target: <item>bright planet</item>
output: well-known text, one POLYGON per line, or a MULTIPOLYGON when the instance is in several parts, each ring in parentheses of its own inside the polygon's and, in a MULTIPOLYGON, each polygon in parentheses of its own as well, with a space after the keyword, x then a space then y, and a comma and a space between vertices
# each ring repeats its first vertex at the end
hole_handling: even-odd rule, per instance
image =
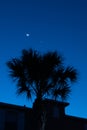
POLYGON ((26 33, 26 36, 29 37, 31 35, 28 33, 26 33))

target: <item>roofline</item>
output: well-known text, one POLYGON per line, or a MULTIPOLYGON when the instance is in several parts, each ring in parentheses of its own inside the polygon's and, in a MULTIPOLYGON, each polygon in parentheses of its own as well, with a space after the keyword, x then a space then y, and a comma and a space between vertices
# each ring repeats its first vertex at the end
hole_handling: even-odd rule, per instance
POLYGON ((75 119, 83 120, 87 122, 87 118, 79 117, 74 116, 70 115, 65 115, 66 118, 70 118, 75 119))
POLYGON ((21 106, 13 104, 6 103, 0 102, 0 108, 7 108, 16 109, 25 110, 23 109, 28 109, 28 110, 32 108, 29 108, 24 105, 25 106, 21 106))
POLYGON ((59 101, 51 99, 46 99, 48 98, 44 99, 44 102, 48 103, 46 102, 50 103, 63 106, 64 107, 68 106, 70 104, 67 102, 59 101))

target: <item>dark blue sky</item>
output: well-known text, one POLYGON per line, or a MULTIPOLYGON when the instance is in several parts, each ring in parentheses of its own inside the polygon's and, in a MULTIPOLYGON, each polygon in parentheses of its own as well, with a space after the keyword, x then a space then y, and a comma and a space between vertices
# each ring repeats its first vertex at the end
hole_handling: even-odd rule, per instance
POLYGON ((72 86, 72 93, 69 99, 67 100, 70 102, 70 106, 66 108, 66 113, 71 115, 83 117, 87 118, 87 58, 86 60, 87 54, 87 4, 86 0, 32 0, 4 0, 0 2, 0 56, 0 76, 0 101, 15 104, 22 105, 31 106, 32 104, 28 102, 24 96, 17 97, 15 93, 16 91, 16 84, 12 82, 8 75, 8 69, 6 65, 6 63, 10 58, 15 57, 19 57, 21 54, 21 50, 24 49, 33 48, 41 52, 53 51, 56 50, 60 52, 65 58, 65 63, 73 66, 78 70, 79 74, 78 82, 72 86), (26 33, 28 33, 31 35, 28 37, 26 37, 26 33))

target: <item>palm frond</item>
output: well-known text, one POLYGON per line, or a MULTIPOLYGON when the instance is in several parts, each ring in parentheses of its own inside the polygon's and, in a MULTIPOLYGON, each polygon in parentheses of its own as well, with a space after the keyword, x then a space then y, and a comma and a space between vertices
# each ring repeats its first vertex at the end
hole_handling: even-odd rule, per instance
POLYGON ((53 93, 54 98, 57 99, 59 97, 61 97, 61 99, 66 100, 69 95, 71 91, 70 87, 66 86, 62 88, 55 89, 53 93))
POLYGON ((17 95, 26 94, 27 98, 30 99, 31 99, 31 95, 32 97, 31 93, 32 94, 30 89, 26 87, 21 87, 21 86, 17 88, 17 92, 16 93, 17 95))
POLYGON ((78 73, 76 72, 78 71, 71 66, 69 66, 65 69, 64 74, 64 78, 68 78, 71 82, 76 82, 78 73))
POLYGON ((9 67, 9 73, 12 78, 18 78, 19 77, 23 74, 23 70, 21 60, 16 58, 13 58, 13 59, 7 62, 7 66, 9 67))

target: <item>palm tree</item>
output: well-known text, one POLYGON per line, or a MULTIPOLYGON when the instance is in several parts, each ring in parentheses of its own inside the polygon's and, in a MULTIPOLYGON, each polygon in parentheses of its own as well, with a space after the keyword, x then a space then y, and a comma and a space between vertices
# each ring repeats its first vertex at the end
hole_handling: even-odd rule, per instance
POLYGON ((71 89, 71 83, 76 82, 77 78, 77 71, 71 66, 65 67, 64 65, 62 56, 55 51, 56 52, 50 52, 43 54, 41 54, 34 50, 30 49, 28 50, 23 50, 22 52, 22 56, 19 58, 14 58, 7 62, 7 65, 9 69, 9 73, 12 78, 17 84, 17 94, 21 95, 19 94, 25 93, 26 95, 29 99, 33 97, 33 94, 36 98, 35 102, 37 105, 38 111, 43 110, 40 108, 43 108, 42 101, 47 97, 53 97, 58 100, 60 98, 63 100, 65 100, 70 93, 71 89))

